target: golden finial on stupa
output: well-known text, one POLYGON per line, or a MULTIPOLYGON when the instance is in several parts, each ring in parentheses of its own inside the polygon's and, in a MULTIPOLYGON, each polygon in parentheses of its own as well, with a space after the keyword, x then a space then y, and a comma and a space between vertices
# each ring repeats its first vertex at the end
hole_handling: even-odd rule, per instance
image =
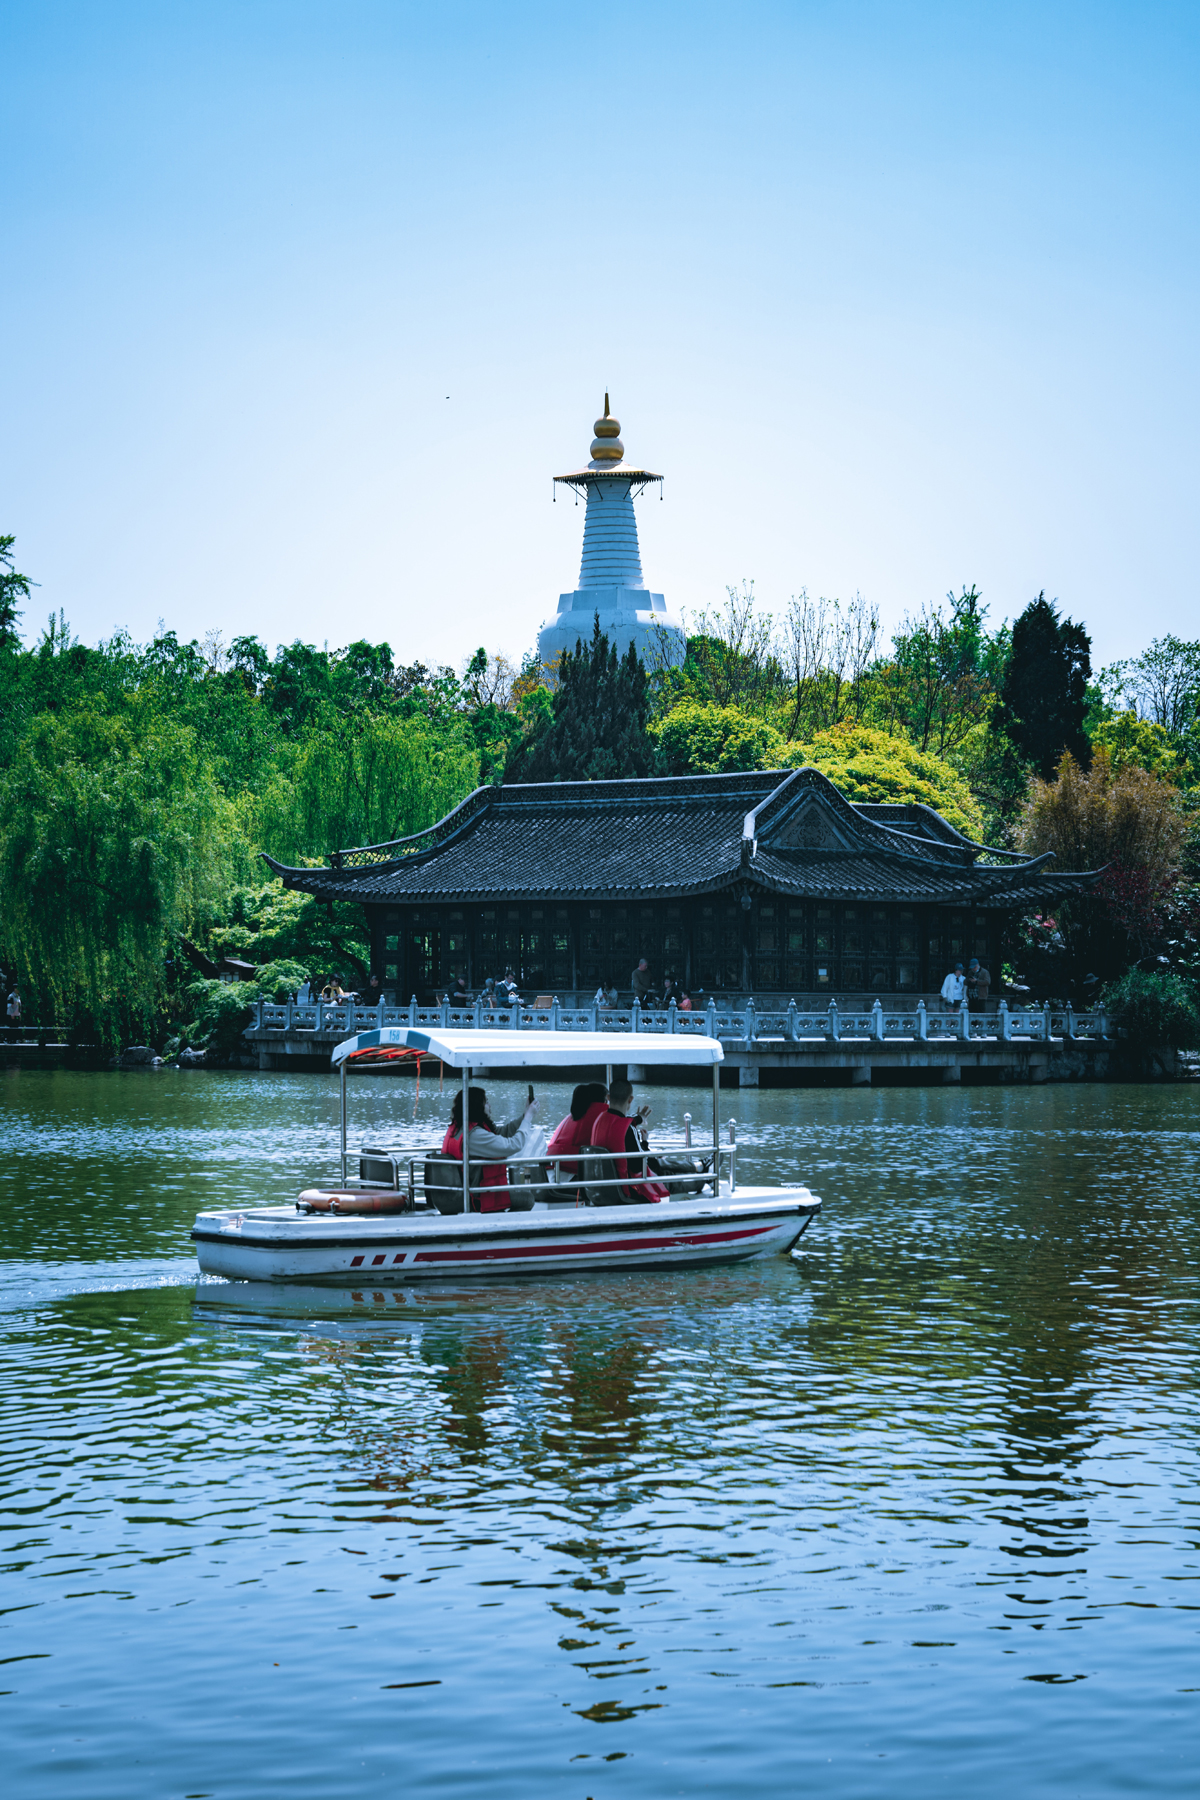
POLYGON ((591 446, 591 456, 593 463, 599 462, 615 464, 623 460, 624 448, 619 436, 620 425, 618 420, 610 416, 609 394, 606 390, 603 417, 594 421, 595 436, 591 446))

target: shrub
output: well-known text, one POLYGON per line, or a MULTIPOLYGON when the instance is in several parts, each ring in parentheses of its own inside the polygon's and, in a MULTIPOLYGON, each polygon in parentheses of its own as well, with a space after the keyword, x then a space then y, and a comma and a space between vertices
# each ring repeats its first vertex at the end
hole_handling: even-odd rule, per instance
POLYGON ((1152 973, 1132 969, 1104 990, 1104 1000, 1111 1022, 1125 1038, 1131 1048, 1140 1052, 1162 1048, 1180 1050, 1200 1047, 1200 1013, 1193 995, 1184 981, 1173 973, 1152 973))
POLYGON ((251 1006, 257 995, 256 987, 247 983, 200 978, 188 984, 186 994, 193 1017, 182 1036, 193 1046, 205 1045, 225 1056, 239 1047, 242 1033, 251 1020, 251 1006))
POLYGON ((286 1001, 308 978, 308 971, 302 963, 291 959, 280 959, 267 964, 260 969, 257 978, 257 990, 264 999, 280 1003, 286 1001))

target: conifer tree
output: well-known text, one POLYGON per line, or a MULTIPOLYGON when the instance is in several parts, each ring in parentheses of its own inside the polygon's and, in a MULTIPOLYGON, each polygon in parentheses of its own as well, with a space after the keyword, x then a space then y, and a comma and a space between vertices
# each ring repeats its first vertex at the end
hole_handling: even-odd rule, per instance
POLYGON ((17 609, 17 599, 28 599, 32 585, 36 585, 27 577, 15 570, 12 550, 15 538, 11 535, 0 535, 0 647, 17 648, 20 642, 16 624, 21 615, 17 609))
POLYGON ((1022 756, 1044 780, 1049 780, 1065 751, 1086 769, 1090 760, 1090 745, 1083 727, 1087 687, 1091 675, 1090 638, 1084 626, 1061 616, 1042 591, 1018 618, 1013 627, 1010 659, 1003 679, 1001 715, 997 721, 1022 756))
POLYGON ((647 730, 651 708, 647 675, 632 643, 622 659, 601 630, 597 613, 589 646, 577 639, 576 650, 561 657, 551 718, 515 748, 505 772, 505 783, 592 780, 645 777, 660 773, 658 747, 647 730))

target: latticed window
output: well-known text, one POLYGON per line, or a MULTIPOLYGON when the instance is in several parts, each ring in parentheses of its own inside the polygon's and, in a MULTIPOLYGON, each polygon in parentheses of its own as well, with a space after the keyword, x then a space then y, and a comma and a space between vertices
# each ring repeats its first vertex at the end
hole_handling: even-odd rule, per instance
POLYGON ((549 952, 547 966, 550 986, 557 991, 569 987, 573 980, 573 966, 570 915, 565 907, 555 908, 551 916, 549 931, 549 952))
POLYGON ((784 986, 793 993, 807 992, 812 985, 811 962, 809 951, 809 927, 808 910, 802 903, 792 903, 787 906, 784 976, 784 986))
POLYGON ((478 916, 475 967, 473 971, 473 979, 476 985, 482 985, 487 978, 494 978, 503 972, 498 966, 499 957, 496 909, 486 908, 481 910, 478 916))
POLYGON ((841 955, 840 977, 835 978, 834 985, 844 992, 857 993, 862 991, 864 984, 864 958, 867 946, 867 923, 864 911, 856 907, 847 907, 842 910, 841 955))
POLYGON ((901 909, 896 918, 896 939, 895 986, 900 991, 916 989, 920 983, 920 972, 916 912, 901 909))
POLYGON ((837 948, 834 913, 833 907, 818 905, 815 910, 813 938, 814 970, 814 988, 832 990, 837 984, 837 970, 834 965, 837 948))
POLYGON ((737 990, 742 983, 741 926, 740 909, 736 901, 701 902, 695 927, 692 984, 694 988, 707 990, 737 990))
POLYGON ((755 986, 763 990, 778 990, 782 979, 780 948, 781 944, 782 906, 774 901, 764 901, 758 906, 756 927, 755 986))
POLYGON ((442 984, 447 986, 461 974, 465 981, 469 979, 469 965, 468 942, 463 911, 452 911, 447 914, 443 934, 445 967, 442 973, 442 984))
POLYGON ((433 997, 440 980, 440 933, 436 916, 417 911, 410 916, 406 933, 407 981, 420 1001, 433 997))

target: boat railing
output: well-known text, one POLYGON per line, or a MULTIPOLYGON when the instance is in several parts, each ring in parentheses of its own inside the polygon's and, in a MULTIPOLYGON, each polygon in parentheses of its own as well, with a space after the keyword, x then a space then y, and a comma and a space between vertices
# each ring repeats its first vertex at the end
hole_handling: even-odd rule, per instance
MULTIPOLYGON (((728 1143, 693 1146, 688 1142, 670 1143, 642 1153, 621 1153, 626 1165, 625 1175, 596 1173, 595 1164, 613 1164, 613 1152, 588 1148, 566 1155, 514 1161, 506 1166, 517 1178, 508 1184, 510 1190, 552 1206, 585 1205, 584 1192, 622 1190, 645 1182, 667 1187, 669 1197, 691 1197, 706 1190, 715 1195, 736 1191, 736 1130, 731 1126, 728 1143), (671 1161, 689 1166, 665 1166, 671 1161), (583 1162, 594 1165, 584 1171, 583 1162)), ((437 1206, 427 1187, 429 1169, 445 1173, 435 1186, 462 1195, 462 1161, 444 1154, 440 1145, 387 1151, 365 1146, 358 1154, 358 1161, 391 1165, 391 1182, 344 1174, 338 1190, 362 1195, 406 1192, 408 1209, 416 1207, 418 1196, 437 1206)), ((471 1180, 472 1211, 482 1210, 476 1202, 498 1193, 496 1183, 471 1180)), ((310 1212, 316 1209, 302 1198, 296 1201, 297 1211, 310 1212)))
POLYGON ((311 1004, 256 1002, 254 1033, 302 1032, 341 1037, 389 1026, 465 1030, 577 1031, 671 1035, 697 1034, 743 1043, 775 1040, 793 1044, 820 1041, 831 1044, 847 1041, 1037 1043, 1108 1040, 1110 1033, 1105 1009, 1077 1012, 1072 1005, 1012 1007, 1002 998, 995 1010, 972 1012, 966 1003, 938 1012, 919 1000, 913 1008, 885 1011, 878 998, 870 1007, 856 1008, 832 1000, 821 1010, 800 1010, 792 1000, 787 1007, 758 1008, 753 999, 733 1005, 710 1002, 703 1011, 680 1011, 672 1000, 666 1008, 648 1008, 635 1001, 629 1006, 562 1006, 556 999, 542 1006, 519 1002, 489 1007, 480 1000, 458 1004, 447 998, 435 1006, 418 1006, 415 996, 407 1007, 321 1002, 311 1004))

